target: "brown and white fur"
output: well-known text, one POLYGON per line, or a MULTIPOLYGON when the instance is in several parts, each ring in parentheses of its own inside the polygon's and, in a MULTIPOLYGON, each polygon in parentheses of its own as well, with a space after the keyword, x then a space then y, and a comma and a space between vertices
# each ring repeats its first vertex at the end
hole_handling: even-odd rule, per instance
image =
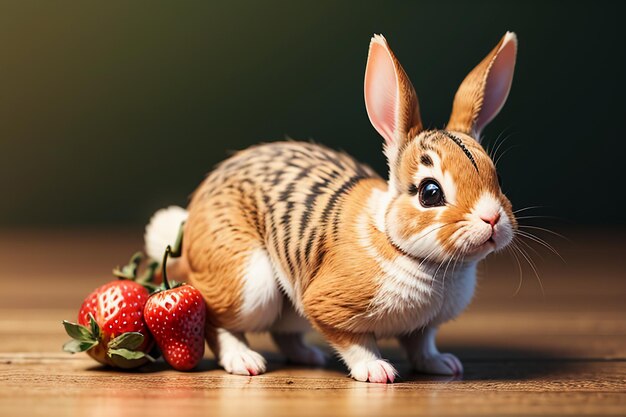
POLYGON ((300 364, 323 365, 324 354, 303 342, 303 333, 313 325, 338 353, 357 381, 393 382, 396 372, 381 356, 376 344, 377 337, 398 337, 416 371, 439 374, 460 374, 463 366, 455 356, 437 351, 435 336, 439 325, 457 316, 470 303, 475 287, 477 261, 510 243, 516 224, 509 200, 501 193, 494 164, 479 143, 481 130, 499 112, 510 90, 516 53, 516 36, 508 32, 486 58, 466 77, 455 97, 452 114, 445 130, 423 130, 417 98, 412 85, 382 36, 372 37, 365 78, 365 100, 370 121, 384 138, 389 167, 389 181, 347 155, 315 144, 290 141, 257 145, 236 154, 219 165, 196 190, 187 211, 174 207, 157 212, 146 231, 147 251, 158 260, 167 244, 173 242, 179 225, 185 219, 183 255, 175 269, 204 295, 208 307, 207 342, 221 365, 232 374, 257 375, 266 371, 265 359, 249 347, 244 333, 268 331, 287 359, 300 364), (444 205, 425 207, 418 187, 428 178, 434 179, 445 193, 444 205))

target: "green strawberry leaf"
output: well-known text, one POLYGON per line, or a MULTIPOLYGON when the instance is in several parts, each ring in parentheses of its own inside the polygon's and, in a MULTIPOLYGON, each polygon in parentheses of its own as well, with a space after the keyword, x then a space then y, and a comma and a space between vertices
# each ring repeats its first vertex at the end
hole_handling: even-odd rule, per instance
POLYGON ((112 270, 112 274, 116 277, 120 279, 134 280, 133 273, 132 271, 127 270, 127 266, 121 268, 117 267, 112 270))
POLYGON ((151 295, 155 293, 159 292, 163 289, 162 285, 157 285, 152 283, 146 282, 140 282, 141 285, 148 290, 149 294, 151 295))
POLYGON ((73 339, 84 342, 91 342, 96 340, 90 329, 84 326, 64 320, 63 325, 67 334, 73 339))
POLYGON ((75 353, 84 352, 98 345, 98 341, 92 340, 94 341, 81 341, 73 339, 63 344, 63 350, 70 353, 75 353))
POLYGON ((109 347, 109 351, 119 349, 130 350, 134 350, 138 348, 144 341, 144 334, 137 332, 127 332, 118 336, 109 342, 108 347, 109 347))
POLYGON ((114 359, 115 356, 119 356, 125 359, 130 360, 134 360, 143 358, 147 357, 145 353, 141 351, 136 351, 123 348, 113 349, 110 348, 107 353, 110 358, 114 359))
POLYGON ((92 313, 88 313, 90 326, 92 335, 93 338, 98 339, 100 338, 101 334, 100 328, 92 313))
POLYGON ((122 267, 117 267, 113 269, 113 275, 121 279, 134 280, 137 276, 137 270, 139 265, 142 261, 145 255, 141 252, 136 252, 131 258, 128 264, 122 267))
POLYGON ((151 361, 154 360, 143 352, 139 351, 134 351, 126 349, 109 349, 107 354, 113 364, 117 367, 125 369, 130 369, 135 368, 144 364, 146 359, 151 361))
POLYGON ((153 261, 149 262, 142 274, 137 277, 135 281, 146 287, 149 291, 156 287, 158 287, 151 283, 154 281, 155 274, 159 266, 159 262, 153 260, 153 261))
POLYGON ((170 289, 172 289, 177 288, 183 286, 187 284, 184 282, 180 282, 175 280, 171 280, 169 281, 170 289))

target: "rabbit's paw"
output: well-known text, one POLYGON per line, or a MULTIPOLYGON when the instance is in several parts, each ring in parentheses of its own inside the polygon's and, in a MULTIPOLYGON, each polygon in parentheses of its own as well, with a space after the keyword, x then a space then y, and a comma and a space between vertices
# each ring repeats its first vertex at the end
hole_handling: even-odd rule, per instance
POLYGON ((413 366, 416 371, 429 374, 444 375, 463 375, 463 367, 461 362, 455 355, 448 353, 436 353, 436 354, 419 357, 413 361, 413 366))
POLYGON ((247 350, 237 350, 229 352, 224 352, 221 356, 220 365, 229 373, 238 375, 253 376, 263 374, 266 370, 266 361, 259 353, 249 349, 247 350))
POLYGON ((364 361, 356 364, 351 370, 351 375, 355 380, 359 381, 377 383, 393 383, 397 373, 393 366, 386 361, 381 359, 376 360, 364 361))

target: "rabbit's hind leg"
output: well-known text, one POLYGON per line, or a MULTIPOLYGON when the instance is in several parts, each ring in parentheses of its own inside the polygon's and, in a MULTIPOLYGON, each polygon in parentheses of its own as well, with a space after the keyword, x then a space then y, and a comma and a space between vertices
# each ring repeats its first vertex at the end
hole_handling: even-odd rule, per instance
POLYGON ((227 263, 225 257, 218 258, 222 261, 231 265, 220 268, 222 274, 232 274, 229 280, 223 276, 219 279, 215 279, 214 272, 207 272, 214 279, 194 279, 200 285, 207 303, 209 320, 206 333, 207 341, 219 364, 229 373, 244 375, 257 375, 265 372, 266 366, 265 361, 261 355, 249 348, 244 332, 267 331, 280 315, 283 303, 283 295, 279 289, 267 251, 260 245, 249 242, 250 246, 240 263, 236 256, 227 263))
POLYGON ((280 317, 272 326, 270 330, 272 338, 282 353, 284 354, 288 361, 294 364, 319 367, 324 365, 326 361, 326 355, 319 348, 307 344, 304 338, 304 334, 312 330, 311 326, 307 319, 297 313, 289 300, 285 299, 282 312, 280 317))

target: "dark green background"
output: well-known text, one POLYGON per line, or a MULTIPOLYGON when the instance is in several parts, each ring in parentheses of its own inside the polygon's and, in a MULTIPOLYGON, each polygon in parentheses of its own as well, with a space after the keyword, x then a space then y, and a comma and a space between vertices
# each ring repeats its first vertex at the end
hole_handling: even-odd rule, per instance
POLYGON ((476 2, 376 1, 297 2, 255 1, 203 2, 97 2, 29 1, 1 2, 0 10, 0 225, 142 224, 154 210, 169 203, 182 204, 207 171, 231 150, 285 137, 311 139, 346 150, 384 173, 381 141, 367 119, 363 101, 362 82, 370 35, 383 32, 413 81, 420 99, 425 125, 439 128, 447 121, 454 92, 466 73, 494 46, 507 29, 516 31, 520 42, 517 71, 507 106, 485 132, 488 147, 499 135, 510 136, 501 150, 512 147, 498 164, 505 188, 516 208, 540 204, 542 214, 553 214, 572 224, 624 224, 624 107, 625 39, 619 2, 476 2))

